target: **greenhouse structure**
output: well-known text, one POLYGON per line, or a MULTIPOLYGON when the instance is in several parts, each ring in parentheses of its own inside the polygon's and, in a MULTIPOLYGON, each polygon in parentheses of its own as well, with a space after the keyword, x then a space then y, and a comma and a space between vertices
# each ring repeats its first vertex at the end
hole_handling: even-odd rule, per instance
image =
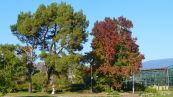
POLYGON ((143 65, 139 73, 135 74, 135 81, 136 83, 140 83, 143 84, 143 85, 148 87, 149 86, 155 88, 159 90, 163 90, 171 88, 173 88, 173 59, 161 59, 163 60, 158 60, 150 61, 143 63, 143 65))

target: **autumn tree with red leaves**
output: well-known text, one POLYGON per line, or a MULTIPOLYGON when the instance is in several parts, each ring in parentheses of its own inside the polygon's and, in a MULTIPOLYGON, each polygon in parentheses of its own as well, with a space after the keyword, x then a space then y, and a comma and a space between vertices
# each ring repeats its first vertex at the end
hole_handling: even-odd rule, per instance
POLYGON ((94 62, 97 64, 93 64, 95 68, 97 75, 98 78, 103 78, 103 76, 105 80, 102 80, 102 83, 106 84, 117 90, 121 89, 121 83, 128 78, 131 74, 133 72, 135 73, 139 71, 140 68, 142 63, 142 59, 144 59, 144 57, 139 51, 139 47, 136 43, 137 38, 133 38, 132 35, 131 29, 133 25, 131 21, 121 16, 117 19, 113 18, 114 19, 109 18, 105 18, 105 20, 104 21, 100 21, 95 23, 93 28, 91 34, 94 37, 92 41, 92 55, 94 55, 97 62, 94 62))

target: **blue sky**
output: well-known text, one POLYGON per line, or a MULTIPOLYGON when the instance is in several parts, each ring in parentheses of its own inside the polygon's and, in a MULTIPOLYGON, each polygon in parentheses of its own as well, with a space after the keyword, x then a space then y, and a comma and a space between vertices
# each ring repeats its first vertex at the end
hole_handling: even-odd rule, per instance
MULTIPOLYGON (((129 19, 133 22, 134 26, 132 30, 133 34, 133 37, 137 37, 138 39, 137 43, 140 47, 140 52, 144 54, 145 56, 145 61, 156 59, 169 58, 173 58, 173 23, 173 5, 172 7, 173 1, 171 0, 117 0, 3 0, 0 4, 0 13, 1 11, 0 20, 0 44, 6 44, 4 43, 13 44, 20 43, 15 36, 12 35, 9 26, 17 22, 17 15, 22 11, 26 12, 28 11, 35 12, 35 11, 40 4, 44 4, 47 5, 53 2, 55 2, 59 3, 62 1, 72 5, 75 11, 79 11, 81 8, 83 11, 90 23, 88 30, 90 32, 92 28, 95 21, 97 20, 101 21, 102 20, 106 17, 114 17, 116 18, 120 16, 123 16, 129 19)), ((92 39, 93 38, 89 37, 89 40, 85 45, 83 52, 86 52, 91 50, 90 45, 90 43, 92 39)))

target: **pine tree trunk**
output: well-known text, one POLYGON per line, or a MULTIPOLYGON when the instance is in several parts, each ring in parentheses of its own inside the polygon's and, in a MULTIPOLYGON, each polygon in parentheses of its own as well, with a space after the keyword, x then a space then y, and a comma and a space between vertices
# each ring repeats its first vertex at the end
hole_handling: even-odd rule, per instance
POLYGON ((28 92, 31 93, 32 91, 32 76, 30 72, 29 77, 29 85, 28 92))
POLYGON ((44 87, 44 92, 47 92, 48 90, 48 86, 50 82, 50 77, 52 73, 52 67, 50 67, 47 72, 47 80, 44 87))

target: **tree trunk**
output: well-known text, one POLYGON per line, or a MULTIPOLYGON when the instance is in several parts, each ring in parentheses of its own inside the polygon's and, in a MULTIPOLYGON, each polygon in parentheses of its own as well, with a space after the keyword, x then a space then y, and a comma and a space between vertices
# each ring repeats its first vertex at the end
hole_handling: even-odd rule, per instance
POLYGON ((50 82, 50 78, 52 73, 53 67, 50 67, 47 72, 47 80, 44 87, 44 92, 47 92, 48 90, 48 86, 50 82))
MULTIPOLYGON (((50 83, 50 79, 51 75, 54 71, 55 61, 54 57, 50 60, 53 60, 51 64, 52 65, 49 69, 48 67, 47 76, 47 80, 44 87, 45 88, 44 91, 47 92, 49 83, 50 83)), ((50 51, 49 51, 51 54, 56 54, 56 43, 54 43, 50 45, 50 51), (54 47, 54 48, 53 49, 53 47, 54 47)), ((55 38, 57 31, 57 27, 56 23, 54 27, 55 31, 53 36, 53 40, 55 38)), ((47 27, 47 31, 48 33, 48 29, 47 27)), ((46 32, 46 34, 47 34, 47 33, 46 32)), ((53 56, 54 56, 55 55, 53 55, 53 56)))
POLYGON ((28 92, 31 93, 32 91, 32 74, 30 72, 29 76, 28 80, 29 78, 29 85, 28 92))
POLYGON ((28 92, 30 92, 31 94, 32 90, 32 77, 33 67, 33 63, 32 62, 28 64, 28 79, 29 83, 28 92))

